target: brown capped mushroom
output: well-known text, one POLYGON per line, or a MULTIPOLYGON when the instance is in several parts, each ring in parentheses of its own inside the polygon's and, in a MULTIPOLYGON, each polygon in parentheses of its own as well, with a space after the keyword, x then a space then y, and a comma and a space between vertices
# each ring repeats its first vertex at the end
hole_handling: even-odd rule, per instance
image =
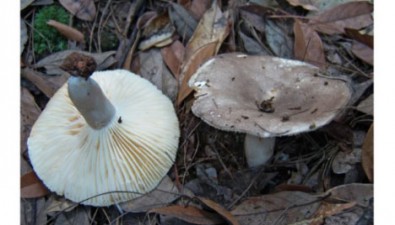
POLYGON ((231 53, 217 56, 204 63, 191 78, 188 85, 196 91, 192 110, 194 114, 210 125, 221 130, 243 132, 247 134, 245 145, 248 164, 252 167, 264 164, 272 155, 274 144, 274 139, 261 139, 272 137, 297 134, 303 132, 314 130, 330 122, 347 104, 350 98, 351 94, 346 82, 340 79, 328 77, 318 68, 312 65, 299 61, 267 56, 249 56, 242 54, 231 53))
POLYGON ((28 140, 29 156, 35 172, 49 189, 73 201, 88 205, 101 206, 106 206, 136 198, 154 189, 165 176, 175 159, 178 146, 179 132, 179 125, 172 102, 165 96, 150 82, 126 70, 115 70, 90 73, 86 69, 90 70, 94 69, 93 63, 89 58, 72 55, 64 66, 73 73, 66 84, 62 86, 50 100, 34 125, 28 140))

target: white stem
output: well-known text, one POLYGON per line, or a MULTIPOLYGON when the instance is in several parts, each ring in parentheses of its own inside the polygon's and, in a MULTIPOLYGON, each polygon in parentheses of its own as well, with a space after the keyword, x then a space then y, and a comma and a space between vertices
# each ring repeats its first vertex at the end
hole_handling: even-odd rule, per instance
POLYGON ((245 153, 248 165, 250 168, 259 166, 265 164, 273 155, 275 141, 275 137, 266 138, 262 138, 257 136, 246 134, 244 145, 245 153))
POLYGON ((95 129, 100 129, 105 126, 111 121, 115 114, 115 108, 106 97, 103 93, 97 82, 90 78, 86 79, 81 77, 70 77, 68 81, 68 90, 70 98, 76 107, 85 119, 90 126, 95 129))

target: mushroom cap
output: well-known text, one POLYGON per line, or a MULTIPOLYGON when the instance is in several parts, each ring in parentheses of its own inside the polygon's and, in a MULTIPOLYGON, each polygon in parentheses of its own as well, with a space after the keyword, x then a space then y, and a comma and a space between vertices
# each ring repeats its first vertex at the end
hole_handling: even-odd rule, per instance
POLYGON ((271 137, 295 134, 316 129, 330 122, 347 104, 351 96, 350 89, 344 80, 330 78, 324 78, 319 68, 303 62, 268 56, 253 56, 231 53, 216 56, 202 65, 189 81, 189 86, 196 90, 195 99, 192 108, 193 113, 207 123, 215 128, 230 131, 242 132, 261 137, 271 137))
POLYGON ((148 81, 126 70, 116 70, 112 71, 96 72, 90 77, 97 82, 106 96, 116 109, 116 114, 108 125, 98 130, 91 128, 69 98, 66 82, 51 99, 32 128, 30 136, 28 140, 29 156, 35 171, 49 189, 73 201, 88 205, 101 206, 106 206, 136 198, 154 189, 165 176, 175 160, 180 132, 178 120, 172 103, 161 91, 148 81))

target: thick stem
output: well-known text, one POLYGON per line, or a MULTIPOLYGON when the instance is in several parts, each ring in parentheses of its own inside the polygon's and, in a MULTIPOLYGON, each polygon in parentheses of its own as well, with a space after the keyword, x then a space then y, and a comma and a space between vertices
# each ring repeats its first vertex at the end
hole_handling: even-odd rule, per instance
POLYGON ((275 137, 266 138, 262 138, 257 136, 246 134, 244 145, 246 158, 247 160, 248 165, 250 168, 259 166, 265 164, 273 155, 275 141, 275 137))
POLYGON ((100 129, 108 124, 113 118, 115 114, 115 108, 106 97, 103 93, 96 81, 90 78, 86 79, 82 77, 70 77, 68 81, 68 91, 70 98, 76 107, 85 119, 88 124, 94 129, 100 129))

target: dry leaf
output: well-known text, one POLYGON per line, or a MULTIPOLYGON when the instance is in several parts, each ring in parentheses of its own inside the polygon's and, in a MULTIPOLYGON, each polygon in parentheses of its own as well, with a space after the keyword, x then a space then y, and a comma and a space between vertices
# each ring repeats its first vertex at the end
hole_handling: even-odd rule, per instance
POLYGON ((346 173, 355 167, 355 164, 361 162, 361 149, 359 148, 354 148, 352 152, 348 153, 341 151, 338 152, 333 161, 332 165, 332 169, 335 174, 344 174, 346 173))
POLYGON ((284 58, 292 58, 293 56, 293 44, 294 46, 293 40, 294 39, 289 36, 289 32, 292 28, 287 23, 281 22, 274 20, 266 20, 265 27, 266 27, 265 32, 265 36, 267 43, 275 55, 276 56, 284 58))
POLYGON ((193 91, 187 84, 189 79, 199 66, 212 56, 217 53, 222 43, 228 34, 230 27, 230 22, 228 13, 222 13, 215 0, 213 2, 211 8, 207 10, 203 17, 200 21, 193 35, 187 45, 185 52, 185 59, 180 78, 182 80, 177 100, 178 105, 193 91))
POLYGON ((31 128, 37 119, 41 112, 41 110, 36 103, 34 98, 30 92, 25 88, 22 88, 20 97, 21 99, 21 109, 20 111, 21 115, 20 120, 21 118, 21 152, 27 150, 26 143, 28 137, 30 133, 31 128))
POLYGON ((49 199, 48 201, 48 205, 45 210, 46 214, 48 214, 60 212, 69 212, 76 208, 79 204, 71 201, 64 198, 59 198, 57 195, 56 197, 52 195, 49 199))
POLYGON ((309 219, 316 211, 320 205, 320 197, 302 192, 295 191, 291 192, 286 191, 277 193, 248 198, 230 212, 244 225, 257 224, 288 224, 309 219))
POLYGON ((188 41, 191 37, 198 23, 197 22, 189 13, 184 7, 178 4, 170 2, 171 6, 169 9, 169 15, 172 22, 176 28, 178 34, 182 37, 184 41, 188 41))
POLYGON ((170 46, 165 47, 161 49, 161 52, 163 59, 167 66, 169 68, 176 79, 179 80, 179 76, 183 59, 184 57, 185 49, 181 42, 177 40, 173 42, 170 46))
POLYGON ((373 104, 374 98, 374 94, 371 94, 370 96, 363 100, 359 103, 356 109, 361 112, 365 113, 372 116, 374 115, 374 102, 373 104))
POLYGON ((20 30, 21 28, 20 35, 20 53, 21 55, 24 50, 25 45, 28 39, 27 30, 26 24, 25 23, 23 19, 20 19, 20 30))
POLYGON ((97 69, 98 71, 107 69, 108 67, 113 65, 116 61, 113 55, 117 52, 113 51, 109 51, 101 53, 91 53, 82 51, 72 50, 67 50, 63 51, 57 52, 46 57, 42 59, 34 65, 34 68, 40 68, 44 67, 46 70, 46 75, 59 75, 64 73, 65 72, 58 67, 63 63, 63 61, 69 54, 73 53, 77 53, 84 54, 90 56, 94 58, 97 64, 97 69))
POLYGON ((371 65, 373 65, 373 55, 374 53, 372 48, 371 48, 366 45, 359 42, 353 42, 353 44, 351 48, 351 50, 355 56, 359 57, 358 58, 371 65))
POLYGON ((192 0, 191 4, 187 7, 189 10, 193 15, 196 20, 199 21, 202 17, 206 11, 210 6, 210 0, 192 0))
POLYGON ((136 199, 131 200, 120 204, 120 206, 124 211, 136 213, 141 212, 145 212, 155 208, 163 207, 176 200, 180 195, 178 190, 170 178, 170 177, 166 176, 156 188, 151 192, 136 199))
POLYGON ((76 209, 69 212, 64 212, 56 216, 55 220, 54 225, 70 225, 74 224, 83 225, 90 225, 92 224, 91 219, 90 207, 86 206, 81 206, 76 208, 76 209))
POLYGON ((371 14, 373 10, 373 5, 367 2, 352 2, 348 3, 342 4, 325 11, 310 19, 309 24, 317 31, 331 35, 334 34, 340 34, 345 32, 345 28, 360 29, 370 25, 373 21, 371 14))
POLYGON ((318 8, 312 4, 311 5, 311 0, 287 0, 290 5, 295 6, 300 6, 307 10, 311 10, 315 11, 313 10, 318 10, 318 8))
POLYGON ((374 43, 374 39, 372 35, 366 34, 362 34, 359 30, 347 28, 345 30, 345 34, 351 38, 368 46, 373 49, 374 43))
POLYGON ((268 55, 267 51, 255 40, 252 38, 251 38, 245 34, 240 30, 238 33, 241 40, 242 40, 244 48, 246 52, 252 55, 268 55))
POLYGON ((82 20, 92 21, 95 17, 96 13, 96 8, 93 0, 59 0, 59 1, 63 7, 67 9, 71 14, 82 20))
POLYGON ((57 30, 68 39, 71 40, 79 42, 84 42, 84 36, 81 32, 74 28, 62 23, 58 22, 54 20, 50 20, 46 23, 49 25, 53 27, 57 30))
POLYGON ((365 137, 365 139, 362 148, 362 165, 365 172, 369 180, 369 181, 373 182, 374 174, 374 131, 373 124, 372 124, 369 129, 365 137))
POLYGON ((168 13, 165 13, 158 15, 148 20, 146 24, 145 23, 141 36, 142 34, 142 40, 139 45, 139 49, 141 50, 145 50, 154 46, 162 45, 163 47, 163 42, 170 42, 169 45, 172 41, 172 36, 175 31, 175 30, 174 26, 170 23, 170 21, 168 13))
POLYGON ((193 206, 186 206, 172 205, 174 206, 169 206, 160 208, 156 208, 149 211, 151 213, 156 213, 169 216, 175 217, 184 221, 195 224, 204 224, 211 225, 220 224, 224 222, 222 218, 215 214, 207 212, 203 210, 193 206))
POLYGON ((308 24, 300 22, 299 20, 295 20, 294 27, 295 40, 294 43, 294 54, 296 59, 307 62, 322 68, 325 67, 326 63, 324 50, 322 42, 317 32, 312 29, 308 24))
POLYGON ((234 225, 238 225, 240 224, 236 218, 227 210, 223 207, 217 203, 207 198, 199 197, 197 197, 204 205, 210 208, 216 212, 224 218, 230 224, 234 225))
POLYGON ((353 184, 346 184, 337 186, 333 188, 332 188, 325 193, 325 195, 330 194, 330 198, 333 199, 349 202, 354 202, 355 200, 359 206, 366 207, 369 205, 369 200, 374 197, 373 196, 373 184, 351 183, 353 184))
POLYGON ((264 19, 262 16, 262 14, 266 14, 267 9, 266 8, 254 5, 246 5, 248 6, 244 6, 240 7, 240 14, 242 18, 250 24, 257 30, 263 33, 265 32, 265 24, 264 19))
POLYGON ((20 3, 20 10, 22 10, 26 8, 28 6, 33 2, 35 1, 33 0, 21 0, 20 3))
POLYGON ((62 75, 58 76, 53 76, 49 77, 37 71, 35 71, 29 68, 25 68, 21 70, 22 77, 30 81, 41 91, 49 98, 51 98, 54 94, 67 80, 69 76, 68 74, 64 73, 62 75))
POLYGON ((21 178, 21 198, 36 198, 46 196, 49 192, 48 190, 34 172, 35 171, 32 171, 23 175, 21 178))
POLYGON ((150 81, 167 96, 174 101, 177 95, 178 89, 178 82, 171 74, 164 64, 162 56, 158 49, 152 49, 143 52, 139 52, 140 70, 140 75, 146 79, 150 81))

